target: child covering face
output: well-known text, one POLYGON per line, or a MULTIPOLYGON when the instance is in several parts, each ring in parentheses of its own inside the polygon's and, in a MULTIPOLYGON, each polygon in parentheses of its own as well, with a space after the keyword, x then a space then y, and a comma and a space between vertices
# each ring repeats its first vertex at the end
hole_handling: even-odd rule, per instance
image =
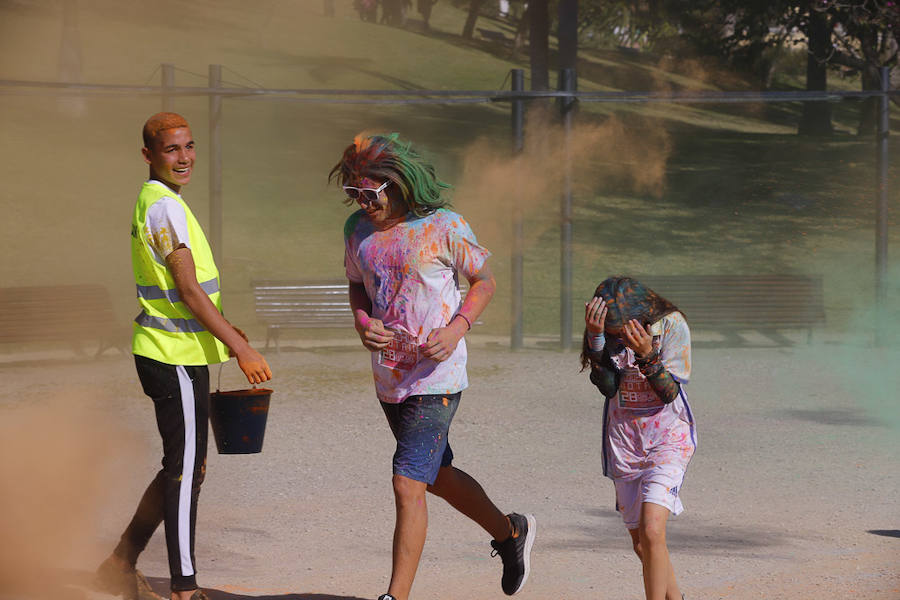
POLYGON ((693 418, 685 390, 691 367, 690 332, 685 319, 675 305, 629 277, 611 277, 601 283, 585 307, 585 332, 581 358, 583 368, 590 368, 590 380, 606 398, 604 408, 603 471, 615 484, 617 510, 621 513, 643 567, 647 599, 680 598, 665 542, 665 523, 670 513, 676 515, 683 511, 680 493, 683 477, 696 447, 697 438, 693 418))

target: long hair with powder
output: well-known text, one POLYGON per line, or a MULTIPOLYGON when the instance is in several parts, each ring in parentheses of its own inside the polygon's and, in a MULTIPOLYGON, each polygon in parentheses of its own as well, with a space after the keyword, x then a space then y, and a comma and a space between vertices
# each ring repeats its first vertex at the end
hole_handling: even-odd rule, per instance
MULTIPOLYGON (((424 216, 432 213, 439 208, 450 206, 450 202, 442 197, 442 191, 452 187, 436 177, 434 167, 428 162, 407 142, 400 140, 398 134, 359 134, 344 151, 341 160, 329 172, 329 182, 348 185, 365 177, 381 181, 391 181, 393 185, 387 187, 387 193, 395 198, 397 193, 410 211, 419 216, 424 216)), ((349 206, 353 201, 347 198, 346 202, 349 206)))
MULTIPOLYGON (((645 328, 672 312, 682 312, 673 303, 662 297, 633 278, 621 276, 613 276, 606 279, 597 286, 593 297, 602 297, 606 304, 608 310, 604 326, 619 329, 630 320, 637 319, 645 328)), ((581 360, 582 370, 597 363, 590 352, 589 333, 585 327, 582 347, 581 360)))

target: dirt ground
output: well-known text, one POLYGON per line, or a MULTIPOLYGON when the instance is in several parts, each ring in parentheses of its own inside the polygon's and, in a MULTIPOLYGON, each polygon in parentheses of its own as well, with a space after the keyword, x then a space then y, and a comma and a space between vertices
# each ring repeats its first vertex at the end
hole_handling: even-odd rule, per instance
MULTIPOLYGON (((689 392, 701 440, 683 487, 684 514, 669 521, 668 540, 677 576, 687 599, 900 599, 900 437, 891 422, 856 400, 826 356, 834 353, 834 342, 820 341, 810 346, 725 348, 697 343, 689 392)), ((213 600, 371 600, 387 589, 393 519, 390 479, 391 436, 375 400, 367 354, 354 339, 295 344, 268 357, 275 374, 264 452, 253 455, 217 455, 211 438, 207 479, 201 495, 196 556, 200 582, 213 600)), ((61 350, 56 357, 0 354, 3 476, 7 488, 2 536, 21 549, 35 542, 36 551, 6 551, 0 598, 109 598, 85 586, 91 571, 112 548, 158 464, 158 441, 151 403, 141 393, 130 357, 109 353, 99 359, 74 359, 61 350), (40 592, 14 592, 16 575, 32 571, 22 561, 38 561, 54 586, 40 592), (14 484, 27 471, 35 480, 14 484)), ((470 341, 470 382, 450 433, 457 465, 477 478, 502 510, 534 513, 539 523, 530 579, 518 597, 629 600, 643 598, 639 563, 613 504, 613 484, 602 477, 600 464, 601 398, 578 367, 577 354, 535 344, 520 352, 509 352, 503 340, 473 335, 470 341)), ((499 558, 491 558, 487 535, 438 499, 431 499, 428 537, 412 598, 452 600, 501 598, 499 558)), ((159 530, 138 564, 162 593, 168 584, 163 535, 159 530)), ((244 388, 233 363, 222 374, 222 389, 244 388)), ((210 370, 214 388, 219 369, 210 370)))

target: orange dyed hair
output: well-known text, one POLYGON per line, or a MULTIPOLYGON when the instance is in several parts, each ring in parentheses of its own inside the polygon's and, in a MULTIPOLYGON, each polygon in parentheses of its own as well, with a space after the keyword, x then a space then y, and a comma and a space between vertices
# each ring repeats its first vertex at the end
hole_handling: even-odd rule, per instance
POLYGON ((153 142, 160 132, 171 129, 182 128, 190 128, 185 118, 176 113, 166 112, 160 112, 150 117, 145 123, 142 130, 143 143, 146 148, 150 148, 153 142))

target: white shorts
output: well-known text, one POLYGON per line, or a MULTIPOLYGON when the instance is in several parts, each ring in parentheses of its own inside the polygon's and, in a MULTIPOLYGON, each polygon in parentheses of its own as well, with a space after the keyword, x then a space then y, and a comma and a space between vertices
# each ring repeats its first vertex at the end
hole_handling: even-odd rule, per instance
POLYGON ((683 512, 683 507, 679 494, 684 474, 680 469, 667 469, 650 471, 633 480, 615 480, 616 500, 616 508, 622 515, 627 529, 632 530, 639 527, 642 504, 646 502, 660 505, 668 509, 672 515, 677 515, 683 512))

